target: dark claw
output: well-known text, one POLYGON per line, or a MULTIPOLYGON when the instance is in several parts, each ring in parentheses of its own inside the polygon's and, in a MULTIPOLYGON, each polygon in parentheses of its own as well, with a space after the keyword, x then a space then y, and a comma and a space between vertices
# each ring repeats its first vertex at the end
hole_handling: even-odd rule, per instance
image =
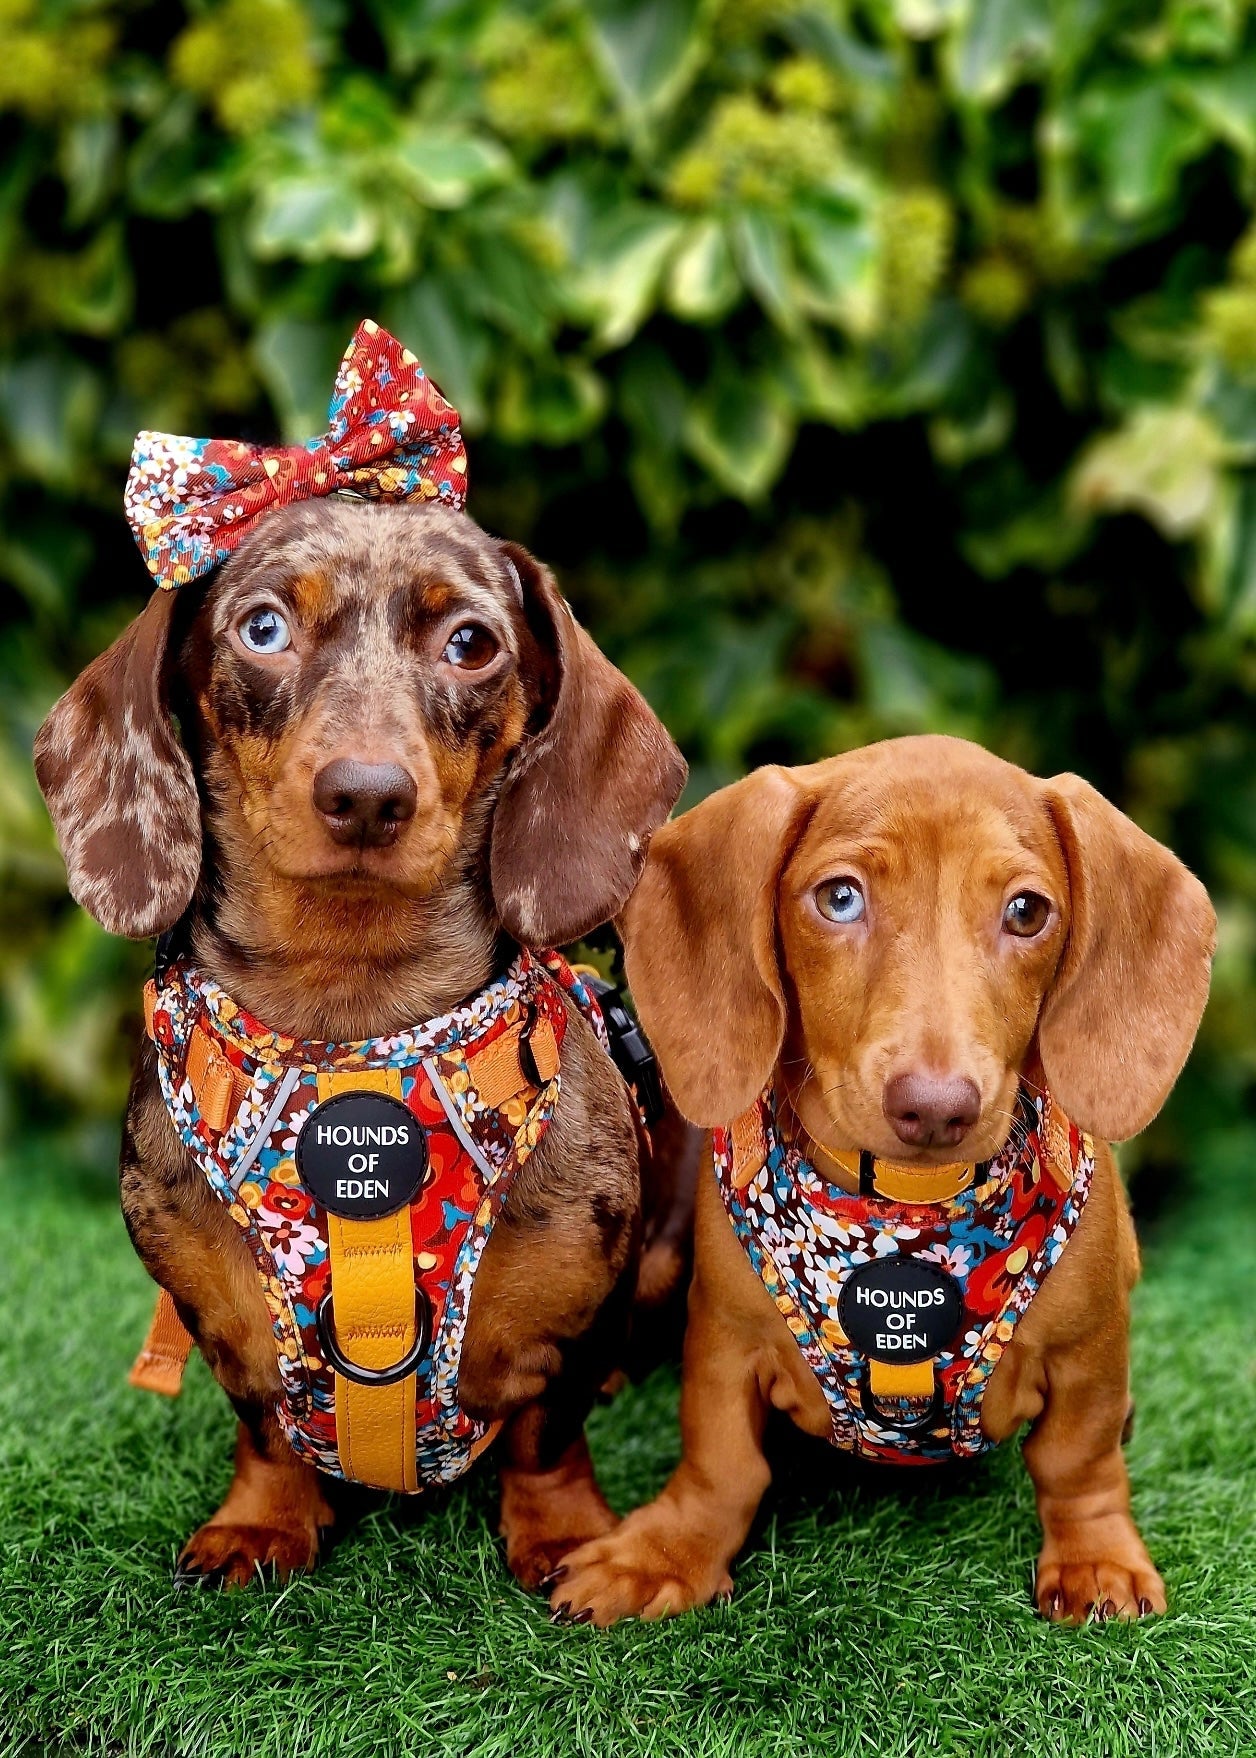
POLYGON ((1057 1590, 1050 1595, 1048 1602, 1048 1615, 1054 1619, 1061 1612, 1063 1601, 1061 1591, 1057 1590))
POLYGON ((564 1563, 560 1563, 538 1582, 538 1590, 542 1592, 548 1592, 562 1581, 568 1573, 568 1566, 564 1563))
POLYGON ((569 1602, 564 1602, 550 1612, 550 1624, 561 1624, 571 1621, 571 1608, 569 1602))
POLYGON ((1138 1604, 1138 1609, 1140 1616, 1145 1617, 1151 1614, 1152 1608, 1150 1600, 1144 1597, 1140 1597, 1138 1604))
POLYGON ((592 1609, 586 1607, 578 1613, 571 1617, 570 1622, 575 1625, 583 1625, 592 1621, 593 1615, 592 1609))
POLYGON ((199 1570, 178 1564, 175 1568, 172 1579, 172 1583, 175 1588, 181 1590, 203 1586, 205 1582, 205 1577, 199 1570))
POLYGON ((719 1592, 716 1596, 716 1603, 723 1605, 730 1604, 733 1598, 733 1589, 730 1587, 719 1592))

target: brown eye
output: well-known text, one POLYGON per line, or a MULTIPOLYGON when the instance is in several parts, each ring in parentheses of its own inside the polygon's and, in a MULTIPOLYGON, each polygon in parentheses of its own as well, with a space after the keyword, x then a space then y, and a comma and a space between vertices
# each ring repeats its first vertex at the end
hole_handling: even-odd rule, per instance
POLYGON ((1018 937, 1029 938, 1038 935, 1047 924, 1051 913, 1051 905, 1048 899, 1029 890, 1017 894, 1006 904, 1003 916, 1003 925, 1006 931, 1018 937))
POLYGON ((460 669, 471 671, 483 669, 495 658, 499 650, 497 641, 487 629, 480 625, 469 623, 458 627, 450 637, 444 649, 443 657, 446 662, 460 669))

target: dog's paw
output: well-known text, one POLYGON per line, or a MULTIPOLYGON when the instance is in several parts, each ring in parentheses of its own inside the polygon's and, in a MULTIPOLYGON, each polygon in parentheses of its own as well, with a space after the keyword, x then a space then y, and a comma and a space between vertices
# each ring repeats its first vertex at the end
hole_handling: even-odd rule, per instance
POLYGON ((732 1593, 732 1580, 726 1568, 705 1558, 689 1542, 672 1543, 654 1523, 633 1514, 611 1534, 587 1544, 571 1554, 557 1572, 549 1596, 554 1619, 605 1627, 623 1618, 655 1619, 680 1614, 732 1593))
POLYGON ((550 1534, 515 1549, 508 1548, 507 1564, 514 1578, 528 1591, 543 1589, 560 1575, 568 1558, 578 1550, 599 1539, 606 1532, 613 1530, 616 1522, 612 1515, 607 1524, 594 1530, 580 1530, 570 1533, 550 1534))
POLYGON ((310 1570, 318 1559, 319 1531, 317 1527, 277 1527, 209 1522, 193 1534, 181 1552, 175 1567, 174 1584, 179 1587, 202 1586, 236 1587, 248 1585, 260 1573, 272 1572, 281 1580, 296 1572, 310 1570))
POLYGON ((1051 1622, 1078 1624, 1111 1619, 1131 1621, 1167 1611, 1167 1594, 1162 1579, 1145 1556, 1138 1560, 1096 1559, 1066 1562, 1041 1559, 1034 1591, 1039 1612, 1051 1622))

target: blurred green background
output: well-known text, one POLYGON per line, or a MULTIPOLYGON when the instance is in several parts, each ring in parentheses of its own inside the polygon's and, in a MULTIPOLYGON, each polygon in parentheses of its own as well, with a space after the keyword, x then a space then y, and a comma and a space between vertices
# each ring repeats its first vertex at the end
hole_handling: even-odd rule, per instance
POLYGON ((933 727, 975 737, 1041 773, 1077 768, 1194 864, 1212 888, 1223 921, 1215 989, 1199 1052, 1167 1115, 1131 1154, 1170 1171, 1202 1134, 1236 1127, 1256 1073, 1256 251, 1256 18, 1245 0, 831 0, 576 0, 514 7, 483 0, 223 0, 205 5, 0 0, 0 669, 0 1047, 8 1133, 49 1131, 106 1176, 127 1074, 128 1030, 148 952, 109 940, 72 906, 28 759, 33 732, 51 700, 142 604, 147 579, 121 516, 121 485, 136 428, 294 440, 323 430, 333 368, 359 317, 375 316, 415 349, 465 419, 475 517, 543 554, 606 649, 644 688, 692 761, 690 800, 763 760, 805 760, 872 738, 933 727))

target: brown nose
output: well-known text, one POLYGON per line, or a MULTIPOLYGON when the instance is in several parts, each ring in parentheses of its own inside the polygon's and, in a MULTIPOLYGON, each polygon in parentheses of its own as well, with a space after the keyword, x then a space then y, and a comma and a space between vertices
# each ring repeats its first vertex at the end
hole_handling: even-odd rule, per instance
POLYGON ((316 774, 313 785, 313 804, 323 817, 332 837, 339 844, 384 847, 397 839, 402 825, 414 815, 417 798, 416 784, 410 774, 398 764, 374 764, 348 758, 333 760, 316 774))
POLYGON ((906 1144, 917 1147, 954 1146, 961 1142, 980 1115, 980 1093, 972 1080, 962 1076, 939 1078, 917 1072, 897 1075, 886 1083, 883 1096, 883 1110, 898 1137, 906 1144))

